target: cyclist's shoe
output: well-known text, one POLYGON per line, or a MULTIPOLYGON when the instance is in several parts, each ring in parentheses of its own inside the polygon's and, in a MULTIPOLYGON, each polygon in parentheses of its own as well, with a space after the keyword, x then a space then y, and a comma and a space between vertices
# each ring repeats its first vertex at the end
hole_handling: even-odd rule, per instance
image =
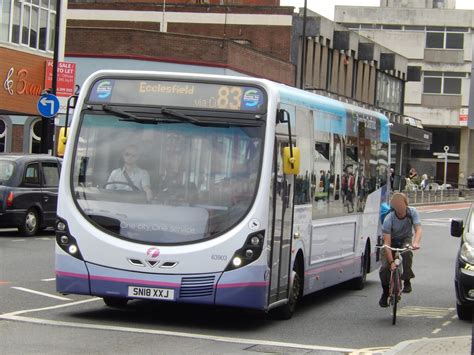
POLYGON ((409 280, 405 280, 407 281, 404 281, 403 293, 408 293, 412 292, 412 288, 411 283, 409 280))
POLYGON ((384 288, 383 291, 382 295, 379 301, 379 303, 380 307, 385 308, 389 306, 388 302, 389 290, 388 288, 384 288))

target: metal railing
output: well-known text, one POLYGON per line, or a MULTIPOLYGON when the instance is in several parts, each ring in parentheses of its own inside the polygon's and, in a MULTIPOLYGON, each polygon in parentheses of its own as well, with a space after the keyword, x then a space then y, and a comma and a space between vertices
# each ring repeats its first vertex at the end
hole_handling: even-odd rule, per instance
POLYGON ((474 202, 474 188, 468 188, 466 185, 450 184, 445 185, 436 183, 430 183, 425 190, 416 185, 412 184, 405 184, 401 189, 393 188, 394 192, 401 191, 406 194, 411 204, 426 204, 448 202, 461 202, 465 201, 474 202))

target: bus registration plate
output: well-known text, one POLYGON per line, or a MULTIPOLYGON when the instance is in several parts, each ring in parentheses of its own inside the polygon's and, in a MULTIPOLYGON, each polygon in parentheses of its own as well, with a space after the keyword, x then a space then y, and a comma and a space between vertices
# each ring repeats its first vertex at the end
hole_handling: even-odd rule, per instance
POLYGON ((138 298, 157 299, 170 300, 174 300, 174 289, 170 289, 152 288, 146 287, 128 286, 128 296, 131 297, 138 298))

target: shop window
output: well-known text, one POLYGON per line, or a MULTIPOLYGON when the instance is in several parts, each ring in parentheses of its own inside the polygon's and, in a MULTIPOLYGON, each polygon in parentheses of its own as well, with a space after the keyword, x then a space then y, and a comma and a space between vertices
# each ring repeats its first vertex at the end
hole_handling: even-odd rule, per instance
POLYGON ((0 152, 6 152, 6 146, 7 130, 7 126, 5 121, 4 120, 0 120, 0 152))
POLYGON ((32 123, 32 124, 30 128, 30 153, 41 153, 41 134, 42 124, 41 120, 37 120, 32 123))

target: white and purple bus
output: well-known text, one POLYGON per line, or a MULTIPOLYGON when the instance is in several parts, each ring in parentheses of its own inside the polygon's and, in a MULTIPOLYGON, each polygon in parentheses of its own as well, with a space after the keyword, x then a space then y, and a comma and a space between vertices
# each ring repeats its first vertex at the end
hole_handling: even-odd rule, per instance
POLYGON ((59 192, 56 257, 56 286, 59 293, 101 296, 108 306, 123 306, 131 299, 150 299, 166 302, 183 302, 249 308, 274 312, 282 318, 290 318, 300 297, 346 281, 356 288, 363 288, 367 273, 377 268, 378 256, 375 249, 380 233, 380 206, 388 198, 389 122, 382 114, 266 80, 243 77, 132 71, 98 71, 86 80, 77 101, 65 153, 59 192))

